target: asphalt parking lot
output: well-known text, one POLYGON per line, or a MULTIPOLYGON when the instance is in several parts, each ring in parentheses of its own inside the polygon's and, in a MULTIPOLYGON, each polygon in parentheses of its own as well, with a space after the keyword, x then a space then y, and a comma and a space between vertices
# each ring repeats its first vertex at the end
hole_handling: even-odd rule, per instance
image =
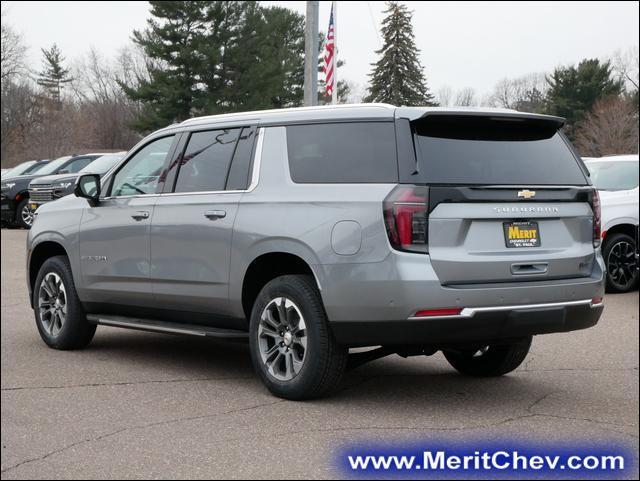
POLYGON ((501 379, 475 380, 456 375, 440 354, 429 358, 387 357, 349 372, 339 393, 330 399, 296 404, 271 397, 253 374, 246 345, 100 327, 89 349, 73 352, 50 351, 39 339, 27 299, 24 269, 26 231, 1 230, 1 382, 2 478, 327 478, 338 473, 336 448, 355 441, 396 441, 530 439, 564 442, 591 440, 621 444, 638 453, 638 293, 607 296, 605 315, 596 329, 535 338, 530 358, 514 373, 501 379))

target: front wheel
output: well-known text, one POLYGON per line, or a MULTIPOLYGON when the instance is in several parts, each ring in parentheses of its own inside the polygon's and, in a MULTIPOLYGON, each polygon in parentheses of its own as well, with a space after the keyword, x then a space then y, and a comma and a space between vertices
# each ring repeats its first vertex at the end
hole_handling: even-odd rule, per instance
POLYGON ((21 227, 27 229, 31 229, 35 216, 35 209, 31 208, 28 198, 21 200, 17 207, 16 218, 17 224, 21 227))
POLYGON ((516 369, 524 360, 528 354, 532 341, 532 337, 528 337, 518 342, 510 344, 487 345, 476 349, 443 351, 444 355, 447 360, 456 370, 465 375, 476 377, 495 377, 504 375, 516 369))
POLYGON ((309 276, 286 275, 276 278, 265 285, 254 304, 250 322, 250 348, 253 365, 263 382, 273 395, 290 400, 301 400, 317 398, 328 394, 338 386, 346 367, 348 355, 348 350, 336 342, 330 329, 321 299, 313 278, 309 276))
POLYGON ((69 261, 66 256, 56 256, 46 260, 40 269, 33 290, 33 304, 37 328, 43 341, 51 348, 63 350, 79 349, 84 347, 90 343, 96 331, 96 325, 88 323, 76 292, 69 261))
POLYGON ((603 256, 606 263, 607 272, 606 281, 606 291, 613 293, 624 293, 632 290, 638 285, 638 273, 635 255, 636 251, 636 243, 634 239, 627 234, 617 233, 606 238, 603 250, 603 256))

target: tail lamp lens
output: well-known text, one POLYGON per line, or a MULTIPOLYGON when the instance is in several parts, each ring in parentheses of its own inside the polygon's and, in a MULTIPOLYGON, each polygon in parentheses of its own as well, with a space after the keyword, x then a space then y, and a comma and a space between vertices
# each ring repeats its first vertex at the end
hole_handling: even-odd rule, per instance
POLYGON ((428 188, 424 186, 408 185, 400 185, 393 190, 385 200, 383 206, 384 217, 388 238, 393 248, 402 251, 421 253, 428 253, 428 188))
POLYGON ((600 197, 598 191, 594 189, 591 196, 591 205, 593 212, 593 243, 594 247, 599 247, 601 243, 601 206, 600 197))

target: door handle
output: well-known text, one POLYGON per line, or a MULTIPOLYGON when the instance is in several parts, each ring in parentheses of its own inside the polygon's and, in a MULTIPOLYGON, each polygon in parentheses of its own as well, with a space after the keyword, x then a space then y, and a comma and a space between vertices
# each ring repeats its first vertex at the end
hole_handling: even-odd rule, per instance
POLYGON ((209 211, 205 211, 204 216, 210 220, 214 220, 221 219, 226 217, 226 211, 220 210, 213 210, 209 211))
POLYGON ((145 211, 139 211, 131 215, 132 218, 138 221, 146 219, 148 219, 150 215, 149 212, 145 211))

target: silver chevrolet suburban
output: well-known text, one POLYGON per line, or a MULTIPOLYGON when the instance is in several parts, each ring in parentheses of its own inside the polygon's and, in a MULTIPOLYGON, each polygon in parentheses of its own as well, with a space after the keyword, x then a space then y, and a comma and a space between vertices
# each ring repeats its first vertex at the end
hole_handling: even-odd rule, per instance
POLYGON ((324 396, 337 386, 345 370, 384 355, 431 355, 441 350, 454 369, 469 376, 499 376, 514 370, 526 357, 534 335, 583 329, 596 324, 603 310, 604 268, 600 250, 600 205, 584 164, 560 131, 564 119, 505 110, 417 108, 372 104, 278 110, 196 118, 159 130, 141 141, 102 179, 91 173, 78 177, 74 194, 41 206, 28 237, 27 279, 37 327, 44 342, 56 350, 87 347, 99 325, 186 335, 249 339, 252 361, 260 378, 274 395, 295 400, 324 396), (372 347, 351 354, 353 347, 372 347))

